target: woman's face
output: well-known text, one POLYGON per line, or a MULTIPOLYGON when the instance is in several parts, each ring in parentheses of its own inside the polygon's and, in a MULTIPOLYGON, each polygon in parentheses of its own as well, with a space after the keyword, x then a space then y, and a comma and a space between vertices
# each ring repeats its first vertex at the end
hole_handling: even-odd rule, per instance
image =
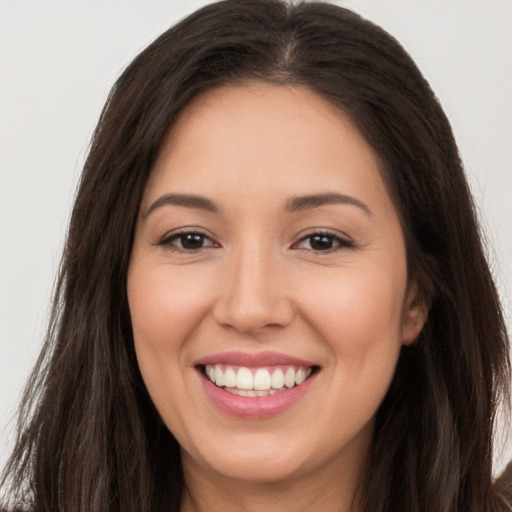
POLYGON ((402 343, 411 343, 423 325, 423 316, 407 278, 404 238, 397 215, 380 175, 377 157, 349 120, 321 97, 305 88, 253 83, 246 86, 221 87, 203 94, 183 111, 164 144, 141 205, 128 277, 128 295, 137 357, 143 379, 162 419, 181 444, 185 473, 196 471, 235 479, 268 482, 357 469, 363 461, 372 433, 373 419, 391 381, 402 343))

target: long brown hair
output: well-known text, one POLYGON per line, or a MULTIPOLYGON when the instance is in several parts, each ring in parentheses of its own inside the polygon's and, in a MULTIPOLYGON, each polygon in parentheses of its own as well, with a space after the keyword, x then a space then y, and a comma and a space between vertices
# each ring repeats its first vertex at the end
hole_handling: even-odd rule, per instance
POLYGON ((144 387, 135 356, 126 293, 126 275, 140 200, 164 137, 181 109, 197 94, 215 86, 254 80, 307 86, 345 111, 379 156, 384 178, 399 213, 407 243, 409 272, 418 283, 430 311, 426 325, 413 347, 404 347, 389 391, 378 412, 373 444, 361 490, 364 512, 479 512, 503 508, 492 486, 493 431, 498 406, 508 400, 510 374, 507 336, 498 297, 485 257, 474 208, 449 122, 425 79, 402 47, 386 32, 347 9, 324 3, 288 4, 278 0, 225 0, 200 9, 164 33, 132 62, 115 84, 97 126, 78 189, 56 291, 50 325, 42 354, 31 378, 22 403, 17 444, 4 473, 6 504, 26 505, 37 512, 178 511, 183 487, 179 446, 160 419, 144 387))

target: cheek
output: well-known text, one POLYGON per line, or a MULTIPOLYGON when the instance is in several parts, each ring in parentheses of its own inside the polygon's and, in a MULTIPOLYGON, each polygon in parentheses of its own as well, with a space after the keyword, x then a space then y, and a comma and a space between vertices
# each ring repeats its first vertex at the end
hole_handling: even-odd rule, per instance
POLYGON ((405 291, 405 276, 399 276, 394 273, 373 272, 367 268, 356 268, 341 272, 337 275, 328 276, 324 279, 315 279, 304 292, 304 302, 308 316, 314 317, 314 323, 328 333, 327 339, 343 341, 340 337, 341 333, 352 334, 344 339, 349 346, 353 344, 355 348, 368 344, 376 338, 383 340, 391 336, 396 338, 400 333, 403 299, 405 291))
POLYGON ((174 273, 166 264, 150 265, 146 260, 132 262, 129 272, 127 287, 135 350, 140 371, 147 389, 164 422, 174 434, 188 432, 186 418, 190 397, 187 391, 187 379, 193 378, 194 371, 190 368, 190 340, 194 338, 195 329, 204 317, 208 300, 203 290, 198 287, 198 282, 181 269, 174 273))
POLYGON ((133 264, 130 270, 128 280, 128 294, 133 331, 136 345, 140 350, 144 346, 156 350, 167 350, 179 347, 185 335, 195 329, 206 311, 209 300, 202 289, 197 288, 197 283, 201 281, 193 278, 185 272, 170 272, 169 268, 164 265, 158 265, 140 270, 138 264, 133 264))
MULTIPOLYGON (((308 287, 308 293, 304 294, 303 309, 304 316, 312 327, 320 334, 323 342, 328 346, 331 355, 327 367, 341 387, 346 386, 347 380, 355 389, 360 389, 363 396, 368 387, 387 388, 394 372, 401 344, 402 307, 406 284, 406 277, 404 272, 383 271, 360 267, 347 270, 324 280, 317 280, 308 287)), ((379 395, 383 392, 376 390, 379 395)))
POLYGON ((396 280, 385 274, 371 272, 367 269, 360 272, 355 270, 338 281, 331 279, 322 286, 310 288, 304 315, 328 347, 330 353, 324 369, 328 377, 330 390, 323 405, 324 410, 330 411, 330 420, 326 423, 334 425, 348 437, 352 436, 364 425, 371 421, 386 394, 394 374, 401 346, 401 310, 406 278, 396 280))

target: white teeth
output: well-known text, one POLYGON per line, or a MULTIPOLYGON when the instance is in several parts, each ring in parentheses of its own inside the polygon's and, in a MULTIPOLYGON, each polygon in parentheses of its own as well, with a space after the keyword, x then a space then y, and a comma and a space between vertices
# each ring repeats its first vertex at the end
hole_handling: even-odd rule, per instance
POLYGON ((240 389, 249 390, 253 390, 253 376, 251 372, 248 368, 242 367, 238 369, 237 378, 237 387, 240 389))
POLYGON ((237 386, 237 377, 234 370, 231 368, 227 368, 225 372, 224 373, 224 386, 232 388, 237 386))
POLYGON ((312 374, 312 368, 308 367, 289 367, 261 368, 251 370, 246 367, 231 367, 219 364, 205 366, 205 374, 216 386, 221 387, 234 394, 251 397, 271 395, 303 383, 312 374))
POLYGON ((225 388, 225 390, 232 394, 248 397, 260 397, 269 395, 277 393, 279 391, 273 389, 267 390, 258 390, 260 391, 252 390, 241 390, 237 388, 225 388))
POLYGON ((215 365, 215 381, 216 385, 220 387, 224 386, 224 375, 220 366, 221 365, 215 365))
POLYGON ((279 389, 283 387, 285 383, 285 379, 283 371, 279 368, 272 373, 271 382, 271 387, 275 389, 279 389))
POLYGON ((286 372, 284 382, 286 386, 286 387, 291 388, 295 386, 295 372, 293 368, 289 368, 286 372))
POLYGON ((303 368, 301 368, 296 372, 295 381, 296 385, 300 385, 305 379, 305 372, 303 368))
POLYGON ((265 369, 258 369, 254 375, 254 382, 253 386, 255 390, 266 390, 270 389, 271 385, 271 377, 269 372, 265 369))

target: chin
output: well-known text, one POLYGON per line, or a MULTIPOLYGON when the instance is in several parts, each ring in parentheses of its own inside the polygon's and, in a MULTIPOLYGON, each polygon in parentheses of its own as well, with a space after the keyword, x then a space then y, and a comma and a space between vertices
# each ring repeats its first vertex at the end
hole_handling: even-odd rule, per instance
POLYGON ((184 446, 182 456, 184 467, 188 462, 197 467, 201 467, 209 473, 212 472, 224 478, 250 482, 273 483, 284 481, 304 473, 311 467, 311 456, 313 452, 305 447, 303 440, 289 440, 285 443, 281 436, 274 436, 270 434, 261 433, 259 434, 237 435, 221 442, 200 446, 204 443, 196 443, 194 449, 190 451, 184 446))

